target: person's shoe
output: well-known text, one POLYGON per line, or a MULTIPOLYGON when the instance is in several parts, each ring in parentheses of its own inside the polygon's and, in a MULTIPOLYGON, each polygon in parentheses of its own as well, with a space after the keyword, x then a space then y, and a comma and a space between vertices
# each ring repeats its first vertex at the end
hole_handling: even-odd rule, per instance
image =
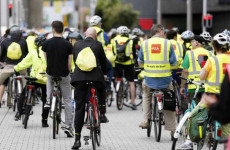
POLYGON ((193 145, 191 141, 189 140, 187 140, 176 149, 181 150, 193 150, 193 145))
POLYGON ((19 112, 17 112, 15 116, 14 120, 17 121, 21 119, 21 116, 19 112))
POLYGON ((44 106, 46 108, 50 108, 50 100, 48 98, 47 101, 44 106))
POLYGON ((130 104, 130 105, 132 109, 133 110, 137 110, 137 108, 135 104, 131 103, 130 104))
POLYGON ((72 146, 72 150, 78 150, 81 146, 80 136, 78 135, 76 135, 74 145, 72 146))
POLYGON ((174 141, 174 133, 176 132, 172 131, 171 130, 170 136, 171 134, 171 141, 174 141))
POLYGON ((104 115, 106 114, 101 114, 100 117, 100 123, 105 123, 109 122, 108 118, 104 115))
POLYGON ((64 130, 65 134, 66 132, 67 137, 73 137, 74 135, 74 131, 72 127, 66 127, 64 130))
POLYGON ((42 127, 49 127, 48 122, 47 124, 47 119, 42 119, 42 127))
POLYGON ((149 123, 147 122, 143 122, 138 126, 143 129, 147 129, 149 127, 149 123))

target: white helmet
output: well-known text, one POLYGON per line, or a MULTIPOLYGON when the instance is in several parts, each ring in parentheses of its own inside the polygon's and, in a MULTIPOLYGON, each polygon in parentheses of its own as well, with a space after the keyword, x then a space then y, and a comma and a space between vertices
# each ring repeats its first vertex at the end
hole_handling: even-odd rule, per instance
POLYGON ((141 30, 139 28, 135 28, 132 30, 132 34, 137 35, 141 35, 141 30))
POLYGON ((89 22, 91 27, 92 26, 98 25, 99 22, 101 22, 102 18, 99 16, 96 15, 92 17, 89 22))
POLYGON ((129 34, 129 30, 130 31, 127 26, 122 26, 120 27, 119 28, 120 34, 124 35, 125 34, 129 34))
POLYGON ((201 34, 199 35, 201 36, 206 40, 204 41, 211 42, 212 38, 209 32, 204 32, 201 34))
POLYGON ((191 31, 185 31, 181 34, 181 38, 184 40, 192 40, 194 37, 194 33, 191 31))
POLYGON ((219 42, 217 43, 223 46, 226 46, 224 45, 228 46, 229 44, 229 39, 227 35, 223 33, 220 33, 216 34, 213 38, 213 40, 219 42))

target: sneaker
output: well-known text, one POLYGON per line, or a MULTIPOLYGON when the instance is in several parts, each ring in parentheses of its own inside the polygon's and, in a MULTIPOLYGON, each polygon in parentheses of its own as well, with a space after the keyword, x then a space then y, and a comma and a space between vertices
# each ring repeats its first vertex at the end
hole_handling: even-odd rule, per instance
POLYGON ((47 124, 47 119, 42 119, 42 127, 49 127, 48 122, 47 124))
POLYGON ((133 110, 137 110, 136 104, 130 103, 130 105, 132 109, 133 110))
POLYGON ((47 101, 44 106, 46 108, 50 108, 50 100, 48 98, 47 101))
POLYGON ((105 123, 109 122, 108 118, 104 115, 106 114, 101 114, 100 117, 100 123, 105 123))
POLYGON ((74 131, 72 127, 66 127, 64 131, 67 135, 67 137, 73 137, 74 135, 74 131))
POLYGON ((78 150, 81 146, 80 136, 76 136, 74 144, 72 147, 72 150, 78 150))
POLYGON ((176 149, 178 150, 193 150, 193 145, 191 141, 189 140, 187 140, 176 149))
POLYGON ((14 120, 17 121, 21 119, 21 116, 19 112, 17 112, 15 116, 14 120))
POLYGON ((138 126, 143 129, 147 129, 149 127, 149 123, 147 122, 143 122, 138 126))

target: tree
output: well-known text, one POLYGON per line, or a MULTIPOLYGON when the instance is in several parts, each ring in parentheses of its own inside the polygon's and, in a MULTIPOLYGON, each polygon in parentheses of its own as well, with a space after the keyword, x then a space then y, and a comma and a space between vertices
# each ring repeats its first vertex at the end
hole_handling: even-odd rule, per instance
POLYGON ((134 10, 132 4, 124 4, 119 0, 98 0, 97 5, 95 10, 95 14, 101 17, 102 17, 102 26, 105 31, 109 31, 112 28, 116 28, 122 25, 124 25, 128 27, 128 28, 132 28, 137 22, 137 18, 139 14, 139 12, 134 10))

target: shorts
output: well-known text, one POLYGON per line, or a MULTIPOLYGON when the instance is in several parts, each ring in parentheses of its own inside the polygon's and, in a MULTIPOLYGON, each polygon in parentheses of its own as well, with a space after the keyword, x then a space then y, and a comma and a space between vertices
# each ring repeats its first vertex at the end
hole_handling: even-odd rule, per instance
POLYGON ((127 65, 115 64, 115 71, 114 73, 116 78, 122 78, 123 74, 123 71, 121 70, 124 70, 124 77, 125 77, 127 81, 132 82, 134 82, 135 74, 134 69, 134 65, 127 65))

